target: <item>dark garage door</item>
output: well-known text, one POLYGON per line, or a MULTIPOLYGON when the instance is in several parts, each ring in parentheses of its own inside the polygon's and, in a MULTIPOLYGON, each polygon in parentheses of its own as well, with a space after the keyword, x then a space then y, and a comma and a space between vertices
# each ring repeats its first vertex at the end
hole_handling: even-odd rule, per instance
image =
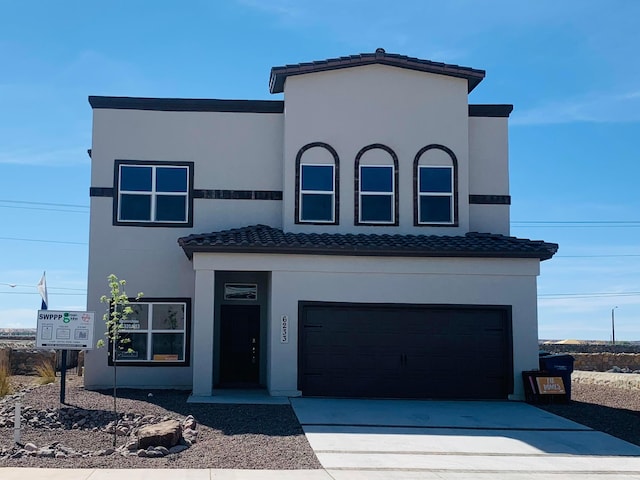
POLYGON ((300 302, 299 352, 299 389, 306 396, 468 399, 504 399, 513 389, 513 379, 510 307, 460 306, 447 306, 347 304, 300 302))

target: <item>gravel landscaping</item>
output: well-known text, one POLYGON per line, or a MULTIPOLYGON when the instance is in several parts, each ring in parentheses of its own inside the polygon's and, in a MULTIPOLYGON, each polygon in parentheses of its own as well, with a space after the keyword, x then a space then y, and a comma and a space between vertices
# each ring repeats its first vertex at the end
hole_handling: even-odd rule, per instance
POLYGON ((28 454, 16 454, 18 449, 13 445, 13 406, 17 399, 13 395, 0 400, 0 466, 59 468, 224 468, 263 469, 312 469, 321 468, 290 406, 286 405, 239 405, 187 404, 188 392, 157 390, 153 391, 124 389, 118 389, 118 411, 121 418, 117 427, 123 427, 123 433, 116 440, 121 449, 112 453, 113 434, 107 431, 113 429, 112 398, 110 391, 97 392, 84 390, 81 378, 69 374, 67 378, 66 406, 62 409, 63 415, 59 415, 59 383, 33 387, 34 377, 12 377, 13 384, 24 393, 19 398, 24 408, 30 407, 24 414, 27 425, 22 429, 21 444, 33 444, 38 449, 28 454), (184 422, 190 414, 194 417, 196 425, 190 446, 179 453, 153 458, 137 456, 136 451, 124 451, 123 447, 131 438, 125 434, 144 423, 155 423, 169 418, 184 422), (73 412, 82 411, 82 416, 74 417, 73 412))
POLYGON ((583 372, 577 371, 572 374, 572 401, 567 404, 558 403, 551 405, 539 406, 545 410, 598 430, 605 432, 634 444, 640 446, 640 375, 596 372, 583 372))
MULTIPOLYGON (((189 392, 158 390, 154 391, 119 389, 118 402, 119 422, 114 422, 111 391, 84 391, 81 378, 72 374, 67 377, 67 405, 59 407, 59 383, 40 386, 34 384, 36 377, 13 376, 12 381, 18 394, 0 399, 0 466, 60 468, 176 468, 311 469, 321 468, 290 406, 286 405, 226 405, 185 403, 189 392), (184 437, 174 453, 157 453, 157 457, 127 447, 140 427, 171 419, 177 420, 183 425, 184 437), (13 445, 13 427, 14 405, 18 399, 23 406, 23 426, 21 442, 30 453, 13 445), (120 431, 117 439, 118 449, 112 449, 114 427, 120 431)), ((572 386, 573 402, 541 405, 540 408, 610 434, 640 446, 640 375, 574 372, 572 386)))

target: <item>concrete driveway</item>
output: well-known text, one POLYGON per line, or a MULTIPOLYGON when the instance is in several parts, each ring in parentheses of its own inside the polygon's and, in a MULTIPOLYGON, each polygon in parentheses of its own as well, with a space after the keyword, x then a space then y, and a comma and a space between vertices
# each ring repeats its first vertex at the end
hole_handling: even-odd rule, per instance
POLYGON ((326 399, 292 398, 291 403, 309 441, 321 464, 335 480, 358 479, 469 479, 501 478, 514 479, 640 479, 640 448, 611 436, 546 412, 527 404, 514 402, 475 402, 326 399))

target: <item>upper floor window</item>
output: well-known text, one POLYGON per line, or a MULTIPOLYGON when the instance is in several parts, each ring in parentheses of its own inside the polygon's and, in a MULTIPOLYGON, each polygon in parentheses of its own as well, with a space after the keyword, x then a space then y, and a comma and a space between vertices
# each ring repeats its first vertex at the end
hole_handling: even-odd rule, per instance
POLYGON ((418 211, 419 223, 424 224, 435 224, 439 223, 450 224, 453 220, 453 167, 419 166, 419 194, 418 211))
POLYGON ((120 332, 121 341, 117 344, 112 344, 113 354, 109 359, 115 358, 118 364, 127 363, 133 364, 150 363, 188 365, 189 359, 190 303, 188 299, 146 299, 130 303, 133 313, 129 315, 120 332))
POLYGON ((306 145, 299 150, 296 159, 296 223, 327 224, 338 224, 338 187, 339 183, 338 170, 338 155, 332 147, 323 143, 317 142, 306 145))
POLYGON ((397 177, 398 160, 393 150, 383 144, 373 144, 363 148, 356 156, 355 169, 355 225, 397 225, 397 213, 398 207, 397 192, 398 188, 397 177))
POLYGON ((414 163, 414 184, 415 194, 414 221, 415 225, 445 226, 455 226, 457 222, 457 160, 453 152, 445 146, 432 144, 422 148, 416 156, 414 163))
POLYGON ((335 193, 334 189, 335 179, 335 170, 333 165, 308 165, 302 164, 300 175, 301 180, 300 197, 300 220, 304 222, 334 222, 335 198, 335 193))
POLYGON ((144 162, 116 161, 116 178, 117 198, 115 210, 115 223, 121 225, 126 224, 162 226, 181 226, 190 225, 192 221, 192 186, 193 164, 184 163, 144 162))

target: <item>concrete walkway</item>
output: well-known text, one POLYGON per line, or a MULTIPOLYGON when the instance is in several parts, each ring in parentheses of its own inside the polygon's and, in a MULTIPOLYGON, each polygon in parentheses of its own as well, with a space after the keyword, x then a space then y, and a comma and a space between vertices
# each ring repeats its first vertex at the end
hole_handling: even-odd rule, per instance
POLYGON ((545 479, 640 478, 640 447, 631 444, 523 403, 511 402, 464 402, 320 399, 290 399, 310 443, 322 465, 334 480, 358 479, 469 478, 545 479))

